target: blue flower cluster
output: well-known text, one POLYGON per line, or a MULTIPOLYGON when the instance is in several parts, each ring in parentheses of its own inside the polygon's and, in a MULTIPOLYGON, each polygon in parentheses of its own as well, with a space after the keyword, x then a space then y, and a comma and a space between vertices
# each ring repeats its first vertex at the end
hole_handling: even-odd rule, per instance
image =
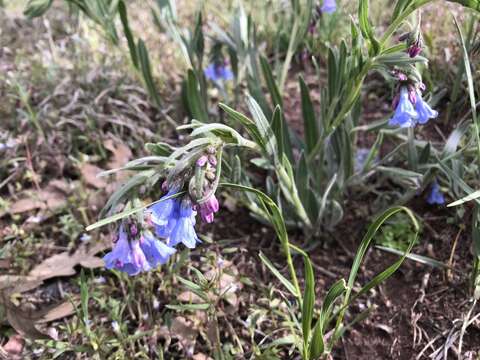
POLYGON ((117 240, 112 251, 104 256, 103 260, 107 269, 116 269, 125 272, 130 275, 136 275, 142 272, 148 271, 162 264, 165 264, 170 256, 175 253, 175 249, 165 244, 154 236, 148 231, 142 231, 141 234, 137 233, 136 225, 127 225, 127 230, 123 222, 119 229, 117 240))
POLYGON ((431 186, 431 190, 427 198, 427 203, 431 204, 432 205, 436 204, 441 205, 445 203, 445 199, 440 189, 440 187, 437 181, 435 180, 431 186))
POLYGON ((125 272, 130 275, 135 275, 152 269, 166 263, 176 251, 174 247, 181 243, 190 248, 194 248, 200 241, 195 231, 196 213, 193 209, 192 204, 188 198, 171 198, 177 193, 179 189, 171 189, 161 200, 146 210, 147 221, 153 226, 155 235, 147 229, 139 231, 135 224, 125 222, 120 226, 116 242, 112 251, 103 257, 107 269, 115 269, 125 272))
POLYGON ((217 82, 224 80, 222 81, 227 81, 233 79, 233 74, 230 68, 228 68, 225 64, 221 64, 211 63, 204 71, 206 78, 212 81, 217 82))
POLYGON ((410 127, 414 127, 418 124, 426 124, 429 120, 438 116, 438 112, 432 109, 423 99, 420 91, 416 89, 415 93, 409 93, 407 86, 401 86, 400 92, 394 115, 389 121, 389 125, 394 126, 398 126, 403 128, 410 127))

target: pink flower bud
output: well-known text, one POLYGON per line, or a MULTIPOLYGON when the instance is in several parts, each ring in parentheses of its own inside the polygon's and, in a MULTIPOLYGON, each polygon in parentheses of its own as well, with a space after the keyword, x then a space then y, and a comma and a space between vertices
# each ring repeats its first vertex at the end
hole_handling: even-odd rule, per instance
POLYGON ((207 201, 203 203, 198 205, 199 210, 200 214, 201 217, 204 222, 209 223, 213 222, 214 218, 214 213, 218 212, 219 208, 219 203, 215 195, 214 194, 209 197, 207 201))
POLYGON ((206 165, 208 159, 207 156, 203 155, 201 157, 197 159, 196 164, 197 166, 202 167, 206 165))
POLYGON ((213 155, 209 155, 208 157, 208 161, 212 166, 216 166, 217 164, 217 160, 215 156, 213 155))

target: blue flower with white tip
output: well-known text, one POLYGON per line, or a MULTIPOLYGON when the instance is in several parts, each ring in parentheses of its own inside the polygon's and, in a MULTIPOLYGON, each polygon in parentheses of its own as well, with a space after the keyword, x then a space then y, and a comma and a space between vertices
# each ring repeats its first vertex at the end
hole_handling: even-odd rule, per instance
MULTIPOLYGON (((103 258, 106 269, 116 269, 127 273, 132 276, 151 269, 151 267, 144 254, 141 248, 138 240, 129 238, 129 234, 125 230, 123 223, 119 229, 118 237, 116 242, 112 251, 106 254, 103 258)), ((131 234, 134 236, 137 234, 131 234)))
POLYGON ((406 86, 402 86, 400 90, 399 99, 393 117, 389 120, 388 124, 392 126, 399 126, 403 128, 410 127, 414 127, 416 124, 416 120, 418 115, 409 97, 409 92, 406 86))
POLYGON ((177 221, 170 234, 169 241, 169 245, 174 246, 178 245, 179 243, 183 243, 187 247, 191 249, 195 248, 196 244, 200 242, 194 227, 195 223, 196 211, 193 210, 192 205, 190 201, 184 200, 181 204, 178 214, 177 221))
POLYGON ((149 207, 147 211, 150 215, 150 219, 152 223, 158 226, 166 226, 174 214, 179 201, 178 198, 168 198, 178 193, 178 190, 175 188, 171 188, 166 195, 161 198, 159 202, 149 207), (166 200, 163 199, 167 198, 166 200))
POLYGON ((415 109, 417 113, 417 120, 419 124, 423 124, 427 123, 430 119, 436 118, 438 116, 438 112, 432 109, 423 99, 420 91, 418 89, 416 98, 415 109))
POLYGON ((154 237, 149 231, 145 231, 142 236, 140 242, 140 246, 149 264, 153 268, 165 264, 168 260, 176 251, 175 249, 167 245, 160 240, 154 237))

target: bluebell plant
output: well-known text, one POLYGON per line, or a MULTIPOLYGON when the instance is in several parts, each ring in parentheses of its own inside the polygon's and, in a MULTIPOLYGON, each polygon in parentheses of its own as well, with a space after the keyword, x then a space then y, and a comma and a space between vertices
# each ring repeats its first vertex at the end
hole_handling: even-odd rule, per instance
POLYGON ((213 223, 215 213, 219 211, 219 202, 214 193, 218 184, 217 163, 218 165, 217 150, 214 146, 207 146, 204 150, 193 154, 198 158, 187 156, 187 162, 180 162, 181 168, 174 167, 166 177, 167 178, 162 185, 162 189, 166 194, 155 203, 145 209, 140 219, 134 220, 130 218, 120 224, 113 250, 104 256, 106 268, 119 270, 125 272, 129 275, 135 275, 148 271, 166 263, 175 252, 177 247, 181 244, 188 248, 193 249, 201 242, 195 231, 197 213, 205 223, 213 223), (187 189, 183 190, 190 176, 187 189))

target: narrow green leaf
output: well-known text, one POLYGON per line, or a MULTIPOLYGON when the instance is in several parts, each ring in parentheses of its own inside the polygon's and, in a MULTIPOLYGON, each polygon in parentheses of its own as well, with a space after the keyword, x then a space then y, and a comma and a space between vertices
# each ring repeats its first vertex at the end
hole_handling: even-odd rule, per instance
POLYGON ((370 41, 372 50, 374 55, 378 54, 380 50, 380 43, 376 40, 372 26, 369 19, 369 0, 359 0, 359 8, 358 13, 360 29, 362 34, 365 39, 370 41))
POLYGON ((123 27, 125 36, 127 40, 128 45, 132 62, 135 68, 139 68, 137 49, 136 48, 134 39, 129 25, 128 18, 127 9, 123 0, 118 2, 118 9, 123 27))
POLYGON ((320 135, 317 125, 315 113, 310 95, 310 91, 304 81, 303 77, 299 76, 299 81, 301 93, 301 99, 303 119, 305 142, 307 155, 311 153, 320 135))
POLYGON ((451 207, 458 206, 470 201, 480 198, 480 190, 476 190, 470 194, 460 199, 448 204, 447 207, 451 207))
POLYGON ((302 328, 303 334, 304 346, 308 346, 309 341, 310 337, 311 327, 313 315, 313 310, 315 302, 315 281, 313 269, 311 262, 307 254, 303 254, 305 273, 305 285, 303 297, 302 312, 302 328))
POLYGON ((184 195, 185 193, 184 191, 173 195, 164 197, 159 200, 153 202, 146 205, 131 209, 121 212, 109 217, 103 219, 97 222, 86 227, 86 231, 90 231, 95 229, 106 225, 124 218, 132 215, 147 208, 148 207, 154 204, 161 202, 184 195))
POLYGON ((187 100, 189 108, 191 115, 194 119, 198 120, 204 123, 209 123, 209 117, 202 99, 200 87, 197 76, 193 70, 189 68, 187 76, 187 100))
POLYGON ((26 7, 24 11, 24 15, 30 18, 38 17, 43 15, 51 6, 53 0, 29 0, 26 7))
POLYGON ((143 40, 139 39, 138 42, 137 49, 138 55, 138 59, 142 73, 145 84, 150 97, 158 108, 162 108, 162 102, 158 92, 152 75, 148 51, 143 40))
POLYGON ((198 304, 182 304, 176 305, 168 304, 165 306, 169 309, 179 311, 195 311, 200 310, 204 311, 209 309, 210 308, 210 304, 206 303, 202 303, 198 304))
POLYGON ((276 83, 270 66, 267 59, 263 56, 260 56, 260 61, 262 72, 266 82, 268 90, 272 99, 274 106, 280 106, 283 110, 283 101, 280 92, 276 83))
MULTIPOLYGON (((416 254, 411 253, 406 255, 407 258, 422 264, 428 265, 433 267, 443 269, 448 268, 450 267, 446 264, 437 260, 424 256, 416 254)), ((376 245, 375 247, 381 250, 402 256, 404 255, 404 252, 397 249, 390 248, 382 246, 376 245)))
POLYGON ((296 297, 298 297, 298 294, 293 284, 281 274, 265 255, 261 252, 260 252, 259 256, 262 261, 268 268, 277 278, 285 287, 288 290, 296 297))

